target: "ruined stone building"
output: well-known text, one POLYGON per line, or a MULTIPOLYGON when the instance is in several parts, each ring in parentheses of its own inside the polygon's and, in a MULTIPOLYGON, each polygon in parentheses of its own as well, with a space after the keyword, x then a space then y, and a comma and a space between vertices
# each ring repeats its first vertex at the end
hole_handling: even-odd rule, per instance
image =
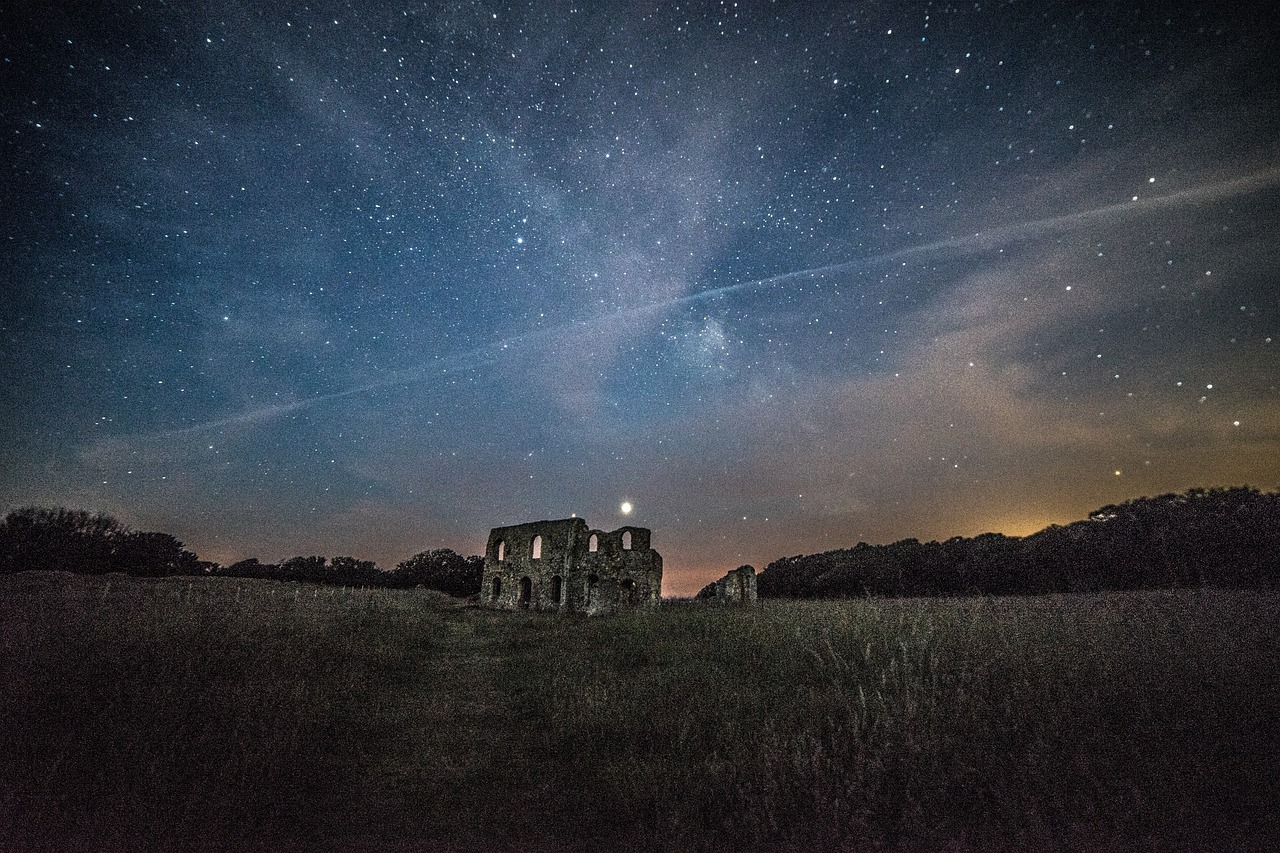
POLYGON ((736 569, 730 571, 723 577, 707 585, 698 594, 696 598, 722 604, 755 604, 758 599, 758 585, 754 566, 744 565, 736 569))
POLYGON ((662 557, 650 547, 651 530, 627 526, 611 532, 590 529, 584 519, 576 518, 535 522, 491 529, 486 548, 480 600, 484 606, 507 609, 553 610, 593 615, 658 604, 661 599, 662 557))

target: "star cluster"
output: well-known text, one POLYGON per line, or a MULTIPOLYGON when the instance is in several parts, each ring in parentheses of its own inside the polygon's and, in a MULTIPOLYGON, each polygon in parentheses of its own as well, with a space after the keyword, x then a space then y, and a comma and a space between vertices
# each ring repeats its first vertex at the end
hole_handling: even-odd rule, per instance
POLYGON ((140 528, 169 530, 210 560, 348 552, 389 565, 429 546, 477 553, 490 526, 578 514, 605 528, 626 522, 652 527, 667 564, 667 594, 688 593, 735 565, 871 541, 1033 531, 1120 499, 1195 486, 1280 483, 1280 74, 1268 38, 1276 19, 1269 5, 944 3, 182 3, 148 1, 0 10, 0 131, 3 135, 0 504, 67 505, 107 511, 140 528))

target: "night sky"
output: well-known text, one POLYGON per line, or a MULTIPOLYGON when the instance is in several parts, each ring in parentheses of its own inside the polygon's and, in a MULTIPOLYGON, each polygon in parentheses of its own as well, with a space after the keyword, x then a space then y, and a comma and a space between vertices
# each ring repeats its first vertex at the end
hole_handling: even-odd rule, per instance
POLYGON ((106 511, 136 529, 170 532, 207 560, 350 554, 387 567, 430 547, 480 554, 490 527, 578 514, 594 527, 649 526, 666 563, 666 594, 687 594, 741 563, 900 538, 1031 532, 1128 498, 1211 485, 1280 486, 1280 69, 1273 4, 974 2, 763 3, 143 3, 5 4, 0 12, 3 252, 0 256, 0 509, 36 504, 106 511))

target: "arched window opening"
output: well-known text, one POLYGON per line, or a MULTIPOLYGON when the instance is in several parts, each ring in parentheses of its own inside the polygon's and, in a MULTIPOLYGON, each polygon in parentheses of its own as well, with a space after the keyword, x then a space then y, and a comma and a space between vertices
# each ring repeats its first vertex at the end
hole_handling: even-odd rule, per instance
POLYGON ((551 596, 552 600, 557 606, 563 604, 563 578, 559 575, 555 575, 551 580, 551 596))
POLYGON ((595 553, 598 551, 599 543, 599 538, 597 534, 593 533, 589 536, 588 543, 588 552, 595 553))
POLYGON ((542 538, 539 534, 533 537, 531 544, 531 559, 541 559, 542 543, 542 538))
POLYGON ((499 540, 496 549, 496 560, 501 563, 505 558, 505 540, 499 540))
POLYGON ((518 601, 521 606, 527 607, 531 600, 532 581, 530 577, 524 575, 520 581, 519 597, 518 601))
POLYGON ((624 531, 621 538, 621 546, 623 550, 631 550, 632 546, 632 536, 631 531, 624 531))
POLYGON ((630 604, 636 604, 636 585, 633 579, 628 578, 623 580, 621 584, 623 600, 630 604))
POLYGON ((501 592, 501 578, 496 576, 492 578, 491 591, 491 598, 496 601, 499 597, 501 592))
POLYGON ((596 599, 596 592, 599 579, 596 574, 591 574, 587 577, 586 592, 586 602, 589 607, 596 599))

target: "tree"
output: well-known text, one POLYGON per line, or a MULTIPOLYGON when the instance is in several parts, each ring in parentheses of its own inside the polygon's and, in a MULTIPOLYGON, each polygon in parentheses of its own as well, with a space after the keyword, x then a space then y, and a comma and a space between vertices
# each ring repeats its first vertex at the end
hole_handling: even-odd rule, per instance
POLYGON ((1139 498, 1097 509, 1084 520, 1061 527, 1055 525, 1023 539, 991 533, 922 544, 912 538, 879 547, 861 543, 855 548, 781 559, 768 565, 758 579, 761 596, 828 597, 870 595, 1021 594, 1209 586, 1264 588, 1280 587, 1280 492, 1265 493, 1249 487, 1190 489, 1184 493, 1139 498))
POLYGON ((182 543, 170 534, 154 532, 133 531, 108 515, 64 508, 26 507, 9 513, 0 524, 0 572, 31 570, 61 570, 92 574, 117 571, 146 576, 162 576, 178 574, 203 574, 211 564, 200 561, 195 554, 184 549, 182 543))
POLYGON ((439 549, 420 553, 400 563, 394 571, 394 585, 406 587, 421 586, 456 596, 467 596, 479 593, 483 574, 483 558, 477 556, 463 557, 450 549, 439 549))
POLYGON ((60 570, 88 573, 104 573, 113 569, 112 555, 114 540, 127 533, 127 529, 110 516, 63 508, 24 507, 9 513, 0 524, 0 571, 9 572, 28 570, 60 570))
POLYGON ((327 580, 327 559, 322 556, 296 556, 282 561, 279 566, 279 576, 281 580, 304 581, 309 582, 322 583, 327 580))
POLYGON ((347 586, 378 586, 385 585, 386 579, 373 561, 363 560, 348 556, 340 556, 331 558, 327 578, 328 582, 347 586))
POLYGON ((203 574, 204 567, 195 554, 184 549, 182 542, 170 534, 154 532, 129 531, 114 538, 112 560, 118 570, 137 575, 157 577, 161 576, 203 574))
POLYGON ((248 558, 239 561, 229 566, 217 569, 215 573, 222 576, 267 579, 280 577, 280 567, 276 564, 263 564, 256 558, 248 558))

